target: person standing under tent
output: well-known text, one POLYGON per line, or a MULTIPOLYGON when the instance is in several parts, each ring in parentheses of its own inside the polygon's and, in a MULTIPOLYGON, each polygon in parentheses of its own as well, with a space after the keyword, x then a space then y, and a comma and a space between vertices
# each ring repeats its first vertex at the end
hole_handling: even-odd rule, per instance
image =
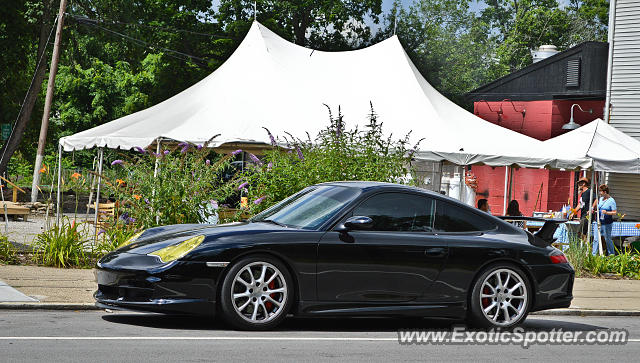
MULTIPOLYGON (((523 216, 519 209, 519 204, 517 200, 511 200, 508 206, 506 215, 509 216, 518 217, 523 216)), ((526 229, 526 222, 521 220, 517 220, 508 222, 520 228, 525 229, 526 229)))
POLYGON ((576 212, 580 209, 580 228, 581 238, 585 239, 588 233, 588 229, 590 220, 588 217, 591 194, 590 185, 590 179, 585 177, 579 178, 578 184, 579 190, 581 194, 578 200, 578 203, 574 209, 576 212))
MULTIPOLYGON (((605 241, 608 255, 614 255, 615 251, 612 238, 613 218, 617 213, 617 206, 615 200, 610 195, 609 187, 605 184, 601 184, 599 188, 600 197, 597 205, 601 227, 600 229, 601 234, 605 241)), ((595 255, 598 253, 598 240, 597 238, 593 240, 592 250, 592 254, 595 255)))

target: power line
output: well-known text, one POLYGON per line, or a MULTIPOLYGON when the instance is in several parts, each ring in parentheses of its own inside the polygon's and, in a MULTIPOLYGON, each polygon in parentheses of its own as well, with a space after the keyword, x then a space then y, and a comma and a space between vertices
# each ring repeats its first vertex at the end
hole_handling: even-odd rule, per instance
POLYGON ((209 37, 221 39, 230 39, 237 40, 240 38, 232 37, 227 35, 223 35, 207 33, 199 32, 177 28, 164 26, 143 24, 141 23, 134 23, 111 20, 106 21, 102 20, 92 19, 87 17, 68 14, 66 15, 73 18, 78 22, 85 23, 97 23, 119 25, 123 25, 137 27, 141 27, 153 29, 159 29, 164 30, 170 32, 175 32, 184 33, 209 37))
POLYGON ((194 61, 195 64, 202 67, 208 67, 208 59, 192 55, 168 48, 160 46, 141 40, 116 31, 109 29, 98 24, 98 22, 90 21, 84 21, 86 18, 79 21, 74 16, 74 20, 78 21, 79 24, 93 26, 113 35, 119 36, 132 42, 137 45, 145 47, 149 49, 164 51, 166 55, 181 60, 189 60, 194 61))

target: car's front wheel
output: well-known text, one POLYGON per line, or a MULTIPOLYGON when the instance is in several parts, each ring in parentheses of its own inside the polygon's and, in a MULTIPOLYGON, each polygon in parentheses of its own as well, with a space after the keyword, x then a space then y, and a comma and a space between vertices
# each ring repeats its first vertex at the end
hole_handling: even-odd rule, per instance
POLYGON ((470 299, 470 311, 469 320, 473 325, 485 328, 495 327, 510 328, 524 321, 529 311, 532 291, 528 280, 523 271, 516 266, 498 264, 486 269, 475 282, 470 299))
POLYGON ((246 330, 264 330, 273 328, 285 318, 293 299, 294 293, 292 279, 286 267, 278 260, 269 256, 252 256, 243 259, 234 264, 225 276, 221 289, 220 298, 220 308, 226 321, 235 328, 246 330))

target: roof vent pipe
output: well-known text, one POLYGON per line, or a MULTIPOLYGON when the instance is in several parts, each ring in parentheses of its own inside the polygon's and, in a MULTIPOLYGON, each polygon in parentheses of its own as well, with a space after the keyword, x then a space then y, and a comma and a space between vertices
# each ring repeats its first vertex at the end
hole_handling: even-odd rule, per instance
POLYGON ((531 52, 533 59, 533 63, 536 63, 540 61, 550 57, 558 53, 559 53, 556 46, 552 45, 543 45, 538 48, 538 50, 532 50, 531 52))

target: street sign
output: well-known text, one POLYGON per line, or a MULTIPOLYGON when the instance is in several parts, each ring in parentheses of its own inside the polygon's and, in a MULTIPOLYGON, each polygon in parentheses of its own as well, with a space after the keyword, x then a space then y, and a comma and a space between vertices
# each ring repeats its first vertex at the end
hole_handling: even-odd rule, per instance
POLYGON ((11 130, 12 130, 11 124, 2 124, 1 127, 1 137, 3 141, 4 141, 8 140, 11 134, 11 130))

